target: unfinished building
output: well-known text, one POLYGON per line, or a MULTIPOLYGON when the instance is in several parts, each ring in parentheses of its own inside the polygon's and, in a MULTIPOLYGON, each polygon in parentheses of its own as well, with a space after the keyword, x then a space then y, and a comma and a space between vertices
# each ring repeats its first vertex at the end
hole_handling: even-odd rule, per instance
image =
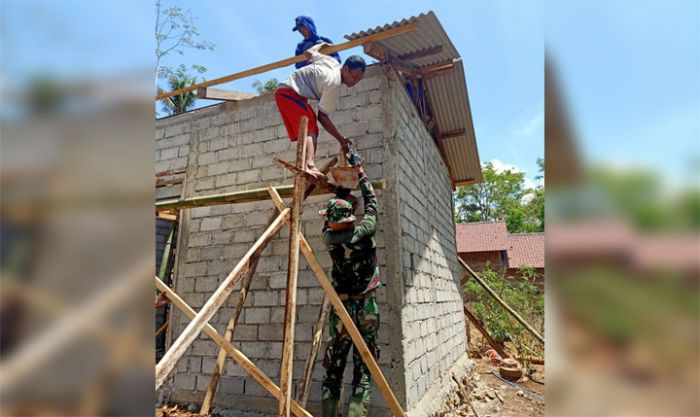
MULTIPOLYGON (((329 115, 341 133, 352 139, 364 159, 364 167, 371 180, 383 180, 386 186, 377 191, 379 204, 378 261, 384 287, 377 290, 380 312, 380 354, 379 365, 404 410, 428 416, 434 409, 422 398, 447 374, 460 371, 468 357, 453 214, 452 192, 455 186, 481 181, 480 167, 469 106, 463 63, 433 12, 347 36, 350 40, 404 25, 415 25, 415 30, 364 46, 365 53, 378 59, 379 63, 368 66, 364 79, 353 88, 343 87, 337 111, 329 115)), ((156 162, 159 184, 157 197, 178 199, 289 185, 294 177, 273 162, 273 157, 294 161, 295 143, 290 142, 271 93, 241 100, 234 100, 156 121, 156 162)), ((194 309, 199 309, 262 232, 273 204, 268 200, 184 209, 178 214, 177 241, 172 277, 174 290, 194 309)), ((273 380, 279 379, 282 350, 289 231, 284 227, 263 252, 233 338, 233 344, 273 380)), ((168 387, 172 401, 200 403, 208 387, 220 347, 202 333, 182 357, 170 377, 168 387)), ((302 377, 324 293, 303 257, 299 269, 295 342, 294 391, 302 377)), ((218 407, 277 412, 277 401, 238 365, 227 359, 213 404, 218 407)), ((330 273, 331 262, 321 238, 322 220, 318 213, 330 195, 317 195, 307 198, 301 219, 302 230, 323 267, 330 273)), ((339 153, 338 143, 322 129, 315 158, 319 167, 339 153)), ((307 410, 319 416, 322 372, 321 352, 314 371, 307 410)), ((210 322, 223 335, 238 295, 236 290, 210 322)), ((165 345, 173 342, 190 320, 173 308, 170 315, 165 345)), ((381 395, 373 393, 371 416, 392 415, 381 395)), ((351 366, 347 366, 345 384, 350 384, 351 366)))

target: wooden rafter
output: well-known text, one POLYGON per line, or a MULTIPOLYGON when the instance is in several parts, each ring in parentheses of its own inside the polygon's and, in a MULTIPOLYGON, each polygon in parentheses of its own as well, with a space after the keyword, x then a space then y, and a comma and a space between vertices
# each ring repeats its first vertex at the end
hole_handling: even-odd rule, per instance
MULTIPOLYGON (((295 333, 297 290, 299 259, 299 234, 300 218, 303 202, 304 176, 299 173, 295 175, 290 221, 289 255, 288 260, 285 311, 285 321, 283 347, 280 374, 280 389, 282 393, 279 405, 279 417, 289 417, 291 410, 292 392, 293 358, 295 333)), ((299 127, 299 136, 297 140, 296 159, 296 167, 300 169, 306 166, 306 150, 308 118, 302 116, 299 127)), ((272 188, 268 187, 269 193, 272 188)))
POLYGON ((197 88, 195 96, 198 98, 203 99, 207 99, 229 101, 237 101, 252 98, 257 96, 257 94, 247 92, 231 91, 227 90, 217 89, 207 87, 197 88))
POLYGON ((440 53, 443 51, 443 46, 441 45, 434 46, 415 51, 399 55, 397 58, 405 61, 409 61, 413 59, 424 58, 424 57, 440 53))
MULTIPOLYGON (((195 90, 199 88, 221 84, 265 72, 297 63, 307 59, 304 55, 300 55, 278 61, 258 67, 190 86, 185 88, 159 94, 155 97, 155 101, 168 97, 195 90)), ((419 24, 415 21, 400 26, 375 33, 336 45, 330 45, 322 47, 320 53, 329 54, 365 44, 365 43, 380 40, 399 35, 416 30, 419 24)))

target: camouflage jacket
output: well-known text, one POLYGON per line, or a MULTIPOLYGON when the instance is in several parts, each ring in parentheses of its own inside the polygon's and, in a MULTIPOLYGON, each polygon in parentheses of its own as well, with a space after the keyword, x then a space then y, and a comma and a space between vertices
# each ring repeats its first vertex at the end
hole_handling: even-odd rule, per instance
POLYGON ((331 231, 325 223, 323 233, 324 241, 328 248, 333 263, 332 276, 334 287, 339 294, 357 295, 368 292, 380 286, 376 254, 376 246, 374 238, 377 228, 377 200, 372 185, 364 174, 359 180, 364 202, 364 217, 353 229, 346 231, 331 231))

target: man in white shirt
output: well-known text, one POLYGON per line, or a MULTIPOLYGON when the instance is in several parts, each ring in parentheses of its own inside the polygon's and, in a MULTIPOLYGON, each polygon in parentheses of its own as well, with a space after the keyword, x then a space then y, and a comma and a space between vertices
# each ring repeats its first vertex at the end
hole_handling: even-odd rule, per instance
POLYGON ((319 44, 309 49, 304 53, 312 63, 295 71, 276 90, 275 99, 291 141, 296 141, 299 134, 299 124, 302 116, 306 116, 308 120, 308 135, 306 139, 306 170, 316 176, 324 175, 316 168, 314 160, 319 130, 317 121, 340 143, 343 153, 348 152, 348 145, 353 143, 340 133, 334 125, 328 115, 336 109, 342 83, 350 87, 355 85, 363 78, 366 67, 366 63, 362 57, 355 55, 349 57, 342 66, 333 57, 320 53, 319 49, 325 44, 319 44), (308 103, 308 98, 319 101, 317 116, 308 103))

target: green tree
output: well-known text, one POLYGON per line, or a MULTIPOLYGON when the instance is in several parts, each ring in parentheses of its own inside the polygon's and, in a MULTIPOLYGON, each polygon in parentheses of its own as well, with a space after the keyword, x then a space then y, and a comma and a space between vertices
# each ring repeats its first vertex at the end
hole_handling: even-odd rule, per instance
POLYGON ((260 80, 255 80, 252 85, 256 90, 257 90, 258 94, 263 94, 273 92, 278 88, 279 82, 276 78, 268 79, 264 84, 260 80))
MULTIPOLYGON (((198 40, 199 33, 190 10, 183 11, 179 6, 163 6, 160 0, 156 0, 156 16, 155 29, 156 47, 155 51, 156 57, 155 71, 158 79, 169 80, 172 76, 177 76, 178 69, 171 66, 161 65, 161 59, 172 53, 183 55, 186 48, 212 51, 216 48, 212 42, 198 40)), ((206 73, 207 68, 201 65, 192 64, 190 68, 200 74, 206 73)))
MULTIPOLYGON (((193 91, 187 92, 164 98, 161 101, 163 111, 170 115, 181 114, 191 109, 194 105, 196 101, 196 97, 193 91)), ((169 78, 168 84, 171 92, 172 91, 178 90, 195 84, 197 78, 188 76, 183 65, 169 78)), ((163 90, 159 88, 159 94, 163 92, 163 90)))
MULTIPOLYGON (((495 221, 505 221, 509 232, 513 233, 540 232, 544 230, 544 187, 540 186, 534 189, 525 189, 525 173, 509 170, 497 172, 490 162, 483 165, 482 170, 483 181, 481 183, 463 187, 459 187, 454 196, 455 204, 455 222, 495 221)), ((544 161, 540 158, 538 162, 541 175, 535 178, 543 178, 544 161)))
POLYGON ((502 220, 517 207, 525 194, 524 187, 524 173, 508 170, 498 173, 490 161, 482 166, 483 181, 480 183, 458 188, 455 198, 457 215, 460 222, 488 221, 502 220))

